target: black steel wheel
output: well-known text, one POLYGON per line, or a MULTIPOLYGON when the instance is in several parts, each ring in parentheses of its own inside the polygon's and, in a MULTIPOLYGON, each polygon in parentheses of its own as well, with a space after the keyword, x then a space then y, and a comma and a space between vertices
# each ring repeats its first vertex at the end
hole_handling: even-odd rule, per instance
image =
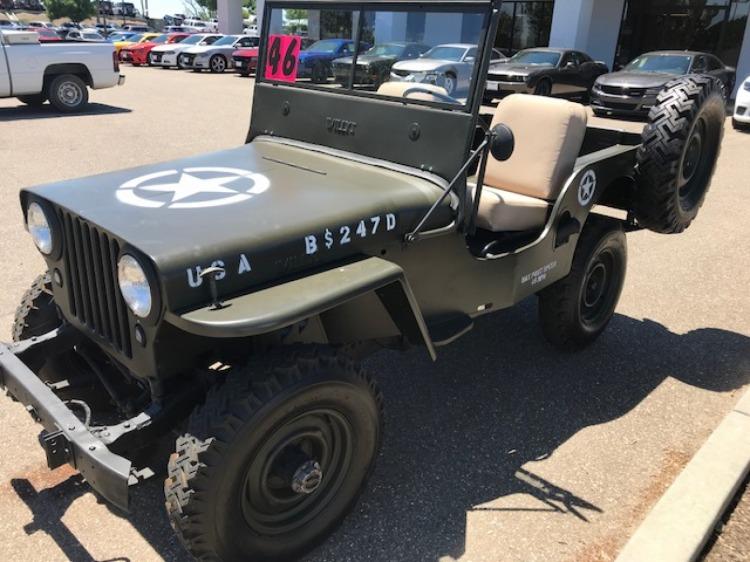
POLYGON ((46 95, 53 107, 59 111, 67 113, 77 111, 84 107, 88 102, 88 91, 85 83, 77 76, 70 74, 65 74, 54 77, 47 86, 46 95))
POLYGON ((689 75, 669 82, 658 96, 656 105, 650 110, 648 123, 642 135, 643 141, 637 152, 637 185, 634 209, 637 221, 644 227, 660 233, 678 233, 684 231, 696 217, 708 191, 719 154, 725 118, 725 103, 721 82, 709 76, 689 75))
POLYGON ((603 332, 613 315, 623 287, 626 270, 627 255, 625 234, 617 221, 590 217, 578 240, 571 270, 568 276, 540 292, 539 297, 539 315, 543 333, 548 341, 562 350, 571 351, 580 349, 590 344, 603 332))
POLYGON ((171 456, 165 485, 166 505, 173 526, 189 552, 198 559, 216 559, 228 562, 244 560, 285 560, 295 558, 320 542, 339 523, 354 504, 374 465, 382 434, 382 398, 373 381, 349 358, 321 346, 301 346, 270 356, 251 366, 234 368, 221 385, 212 389, 205 403, 191 415, 186 433, 177 439, 176 452, 171 456))

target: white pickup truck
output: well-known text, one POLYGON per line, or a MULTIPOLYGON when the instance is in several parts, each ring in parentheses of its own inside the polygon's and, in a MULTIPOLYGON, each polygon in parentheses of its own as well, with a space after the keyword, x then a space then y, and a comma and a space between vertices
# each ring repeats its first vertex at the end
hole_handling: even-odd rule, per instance
POLYGON ((60 112, 71 112, 79 110, 88 103, 88 88, 96 89, 107 88, 124 83, 124 76, 119 75, 119 65, 112 44, 84 42, 49 44, 39 44, 37 32, 17 31, 0 31, 0 97, 15 97, 27 105, 40 106, 47 100, 60 112))

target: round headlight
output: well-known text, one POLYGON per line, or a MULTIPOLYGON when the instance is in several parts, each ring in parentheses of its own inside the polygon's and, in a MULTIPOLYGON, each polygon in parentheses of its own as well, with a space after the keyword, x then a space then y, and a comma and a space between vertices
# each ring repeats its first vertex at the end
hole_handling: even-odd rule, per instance
POLYGON ((42 253, 47 255, 52 252, 53 244, 51 227, 43 210, 38 203, 32 202, 27 209, 27 224, 28 230, 36 246, 42 253))
POLYGON ((137 260, 132 256, 128 254, 123 254, 118 262, 118 282, 120 290, 127 305, 136 316, 143 318, 147 317, 151 311, 152 303, 151 289, 145 272, 137 260))

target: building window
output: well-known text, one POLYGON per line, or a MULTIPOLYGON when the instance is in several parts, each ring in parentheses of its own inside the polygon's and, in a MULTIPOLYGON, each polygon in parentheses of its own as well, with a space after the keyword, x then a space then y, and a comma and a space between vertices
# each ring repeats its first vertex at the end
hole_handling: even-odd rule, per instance
POLYGON ((686 49, 710 52, 718 56, 725 64, 736 66, 750 9, 749 0, 709 0, 698 2, 687 0, 626 0, 616 55, 615 66, 622 66, 637 56, 648 51, 666 49, 686 49))
POLYGON ((499 22, 495 45, 499 49, 510 55, 527 48, 548 46, 554 6, 554 0, 506 0, 501 5, 499 22))

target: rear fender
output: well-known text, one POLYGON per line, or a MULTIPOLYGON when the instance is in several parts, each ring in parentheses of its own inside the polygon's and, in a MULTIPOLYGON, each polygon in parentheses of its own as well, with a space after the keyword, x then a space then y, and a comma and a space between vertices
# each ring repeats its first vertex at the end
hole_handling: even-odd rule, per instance
MULTIPOLYGON (((187 332, 208 338, 244 338, 273 333, 313 317, 319 317, 328 332, 338 333, 337 343, 346 343, 341 335, 353 321, 358 324, 356 339, 368 336, 369 311, 385 310, 398 331, 412 343, 424 343, 432 358, 436 357, 435 349, 418 305, 401 266, 377 257, 370 258, 330 269, 224 301, 221 307, 208 306, 180 315, 168 312, 165 320, 187 332)), ((378 321, 369 336, 376 339, 383 321, 378 321)))

